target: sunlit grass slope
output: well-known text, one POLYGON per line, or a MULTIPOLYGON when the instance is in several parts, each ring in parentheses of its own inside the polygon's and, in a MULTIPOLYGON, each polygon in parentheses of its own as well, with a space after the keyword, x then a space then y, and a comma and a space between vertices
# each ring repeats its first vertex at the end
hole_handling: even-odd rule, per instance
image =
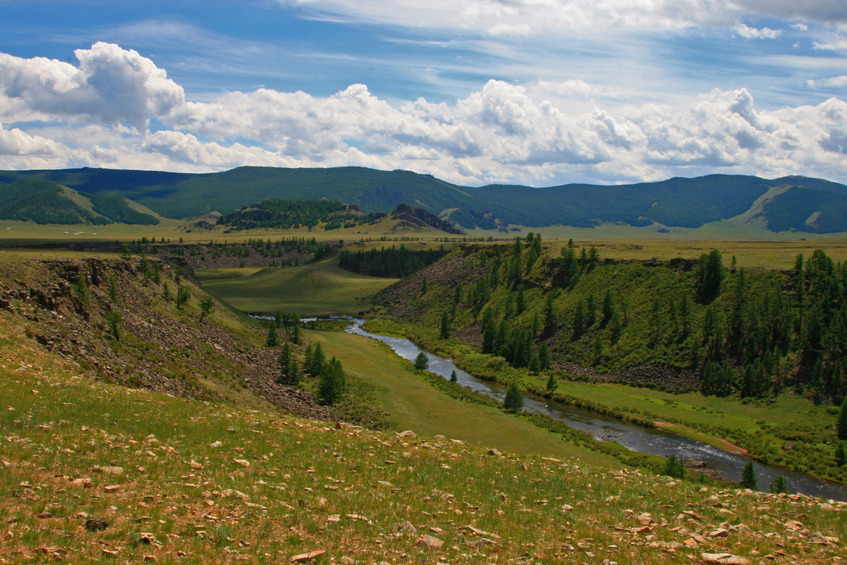
POLYGON ((373 295, 397 280, 359 275, 340 269, 336 256, 313 264, 288 268, 270 268, 243 277, 238 269, 227 271, 209 271, 198 273, 205 289, 217 297, 244 311, 253 312, 295 311, 301 314, 310 314, 324 312, 355 313, 368 308, 373 295))
POLYGON ((78 368, 53 356, 7 327, 0 327, 0 469, 0 521, 3 525, 0 562, 236 562, 259 563, 299 562, 334 563, 568 563, 572 562, 665 563, 704 561, 724 552, 755 561, 771 558, 799 563, 833 562, 844 553, 845 507, 799 496, 778 496, 740 491, 717 491, 637 472, 598 467, 571 460, 498 454, 447 438, 373 432, 348 426, 336 426, 227 405, 178 398, 99 383, 78 376, 78 368))
POLYGON ((411 363, 395 355, 384 343, 359 336, 337 332, 308 332, 308 339, 315 343, 320 343, 327 355, 338 358, 349 375, 366 383, 373 391, 376 402, 374 407, 385 411, 391 424, 398 430, 410 429, 426 435, 446 434, 482 447, 494 447, 514 453, 576 458, 598 464, 620 466, 612 458, 567 444, 558 436, 539 428, 524 420, 506 415, 497 408, 472 404, 451 398, 431 386, 419 375, 413 372, 411 363))

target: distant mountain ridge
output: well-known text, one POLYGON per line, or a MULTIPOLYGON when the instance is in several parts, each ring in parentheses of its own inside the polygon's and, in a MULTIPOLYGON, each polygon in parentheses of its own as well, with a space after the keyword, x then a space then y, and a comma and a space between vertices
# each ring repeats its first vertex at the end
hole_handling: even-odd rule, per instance
POLYGON ((143 206, 164 217, 184 219, 215 211, 226 214, 268 199, 297 200, 326 199, 356 205, 366 213, 387 212, 404 203, 425 210, 466 228, 503 229, 510 225, 537 227, 556 225, 590 227, 605 223, 643 226, 697 228, 709 223, 730 220, 781 232, 831 233, 847 231, 847 186, 821 179, 792 176, 769 180, 753 176, 716 175, 613 186, 582 184, 571 184, 541 188, 516 185, 458 186, 428 175, 404 171, 384 171, 355 167, 312 169, 290 169, 255 167, 241 167, 224 172, 201 174, 99 169, 79 169, 0 172, 0 190, 5 190, 22 180, 33 180, 69 188, 94 198, 108 195, 115 203, 119 197, 143 206))

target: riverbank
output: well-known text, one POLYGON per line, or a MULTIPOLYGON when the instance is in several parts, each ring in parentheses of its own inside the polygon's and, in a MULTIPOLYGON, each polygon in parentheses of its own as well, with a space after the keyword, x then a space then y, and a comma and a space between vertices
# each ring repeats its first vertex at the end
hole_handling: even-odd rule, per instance
MULTIPOLYGON (((786 394, 767 403, 744 403, 725 398, 704 397, 698 393, 676 394, 612 383, 559 380, 554 394, 546 393, 547 375, 532 375, 528 371, 515 369, 497 358, 470 351, 467 345, 449 340, 421 340, 425 349, 435 345, 439 354, 451 357, 455 365, 471 375, 483 374, 485 380, 504 386, 516 378, 525 390, 536 391, 549 403, 561 402, 565 406, 585 408, 620 421, 656 427, 656 422, 663 422, 667 432, 697 443, 705 443, 730 457, 717 456, 720 474, 734 482, 739 482, 742 469, 748 458, 756 460, 758 472, 763 476, 760 486, 765 489, 776 476, 792 477, 798 489, 816 489, 815 484, 819 484, 821 496, 847 499, 844 485, 825 480, 830 477, 803 464, 796 451, 783 449, 778 432, 813 428, 816 424, 816 412, 821 409, 798 397, 786 394), (781 421, 773 422, 765 419, 769 414, 781 416, 781 421), (794 463, 794 469, 785 462, 794 463), (747 445, 761 449, 748 449, 747 445)), ((414 329, 394 322, 375 320, 367 323, 368 330, 396 334, 416 335, 414 329)), ((664 447, 655 454, 665 457, 675 453, 673 448, 664 447)), ((679 458, 701 461, 703 453, 679 458)), ((802 446, 796 445, 795 449, 801 452, 802 446)))

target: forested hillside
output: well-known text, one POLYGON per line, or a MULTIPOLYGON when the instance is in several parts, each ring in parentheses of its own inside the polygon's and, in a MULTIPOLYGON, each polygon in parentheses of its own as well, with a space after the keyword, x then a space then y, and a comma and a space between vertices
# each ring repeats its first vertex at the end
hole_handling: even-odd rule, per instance
POLYGON ((0 183, 0 219, 30 221, 40 224, 70 224, 103 225, 111 223, 119 223, 148 225, 160 223, 158 219, 151 215, 133 210, 121 195, 113 192, 90 195, 82 194, 75 195, 78 201, 72 200, 72 195, 66 194, 62 187, 52 182, 34 179, 23 179, 7 184, 0 183), (89 203, 86 208, 83 203, 89 203))
MULTIPOLYGON (((569 245, 553 256, 542 248, 540 237, 531 234, 525 239, 517 238, 513 244, 457 250, 434 265, 389 288, 380 295, 377 316, 397 321, 405 334, 459 357, 473 374, 507 383, 521 375, 539 375, 526 382, 548 382, 547 393, 554 394, 557 379, 615 381, 679 392, 697 391, 703 394, 753 400, 774 398, 782 393, 796 394, 836 408, 846 397, 843 351, 847 350, 847 269, 818 250, 810 257, 798 256, 794 270, 745 272, 715 250, 698 259, 651 262, 603 260, 596 249, 569 245)), ((816 438, 828 462, 834 453, 827 443, 837 441, 834 417, 813 430, 785 432, 790 436, 816 438)))

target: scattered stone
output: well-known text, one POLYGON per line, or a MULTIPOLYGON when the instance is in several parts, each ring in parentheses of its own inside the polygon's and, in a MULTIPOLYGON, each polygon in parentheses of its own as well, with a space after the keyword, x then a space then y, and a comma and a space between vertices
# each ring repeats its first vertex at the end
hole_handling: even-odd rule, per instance
POLYGON ((250 466, 250 462, 246 460, 242 459, 233 459, 233 462, 242 466, 246 468, 250 466))
POLYGON ((104 487, 105 492, 115 492, 119 490, 121 486, 117 485, 109 485, 104 487))
POLYGON ((653 521, 651 513, 640 513, 635 519, 643 526, 647 526, 651 525, 653 521))
POLYGON ((720 528, 708 533, 709 537, 714 538, 719 538, 728 537, 728 532, 726 529, 720 528))
POLYGON ((85 528, 90 531, 94 532, 104 530, 108 528, 108 524, 105 520, 94 518, 92 518, 85 521, 85 528))
POLYGON ((124 474, 124 468, 117 466, 96 466, 91 469, 92 472, 97 473, 107 474, 114 475, 120 475, 124 474))
POLYGON ((416 534, 417 530, 413 524, 409 521, 405 521, 396 525, 395 527, 398 531, 403 532, 407 532, 412 534, 416 534))
POLYGON ((42 512, 37 514, 36 517, 40 519, 46 519, 51 517, 54 515, 50 512, 48 511, 44 511, 42 512))
POLYGON ((292 563, 301 563, 309 561, 314 559, 326 553, 326 550, 315 550, 310 552, 298 555, 291 557, 289 561, 292 563))
POLYGON ((500 452, 496 449, 490 449, 487 453, 492 456, 502 456, 502 453, 500 452))
POLYGON ((428 535, 423 535, 418 539, 417 544, 426 546, 430 548, 436 549, 440 549, 444 543, 441 539, 428 535))
POLYGON ((801 530, 805 527, 804 526, 801 522, 794 520, 785 523, 785 528, 788 530, 792 530, 794 531, 801 530))
POLYGON ((411 430, 407 430, 397 434, 398 437, 409 438, 415 438, 416 434, 412 431, 411 430))
POLYGON ((750 561, 745 558, 726 553, 701 553, 701 559, 703 563, 714 563, 732 565, 749 565, 750 561))

